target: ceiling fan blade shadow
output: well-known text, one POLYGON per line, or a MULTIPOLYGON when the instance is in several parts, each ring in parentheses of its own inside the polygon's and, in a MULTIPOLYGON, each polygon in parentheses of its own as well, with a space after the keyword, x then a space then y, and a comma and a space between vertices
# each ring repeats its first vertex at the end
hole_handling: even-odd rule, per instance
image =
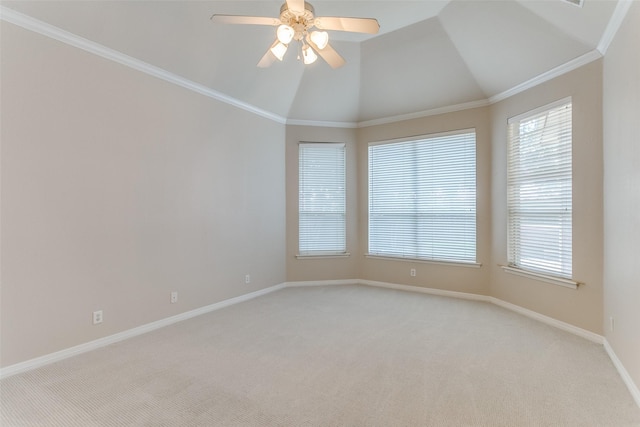
POLYGON ((334 69, 338 68, 344 65, 346 62, 342 56, 336 52, 331 45, 327 44, 323 49, 319 49, 317 45, 313 42, 308 35, 306 38, 307 43, 313 48, 316 53, 320 56, 334 69))
POLYGON ((332 30, 354 32, 372 34, 377 34, 380 27, 378 21, 373 18, 359 18, 337 17, 316 17, 313 24, 318 28, 324 30, 332 30))
POLYGON ((260 68, 267 68, 271 66, 277 58, 275 56, 272 52, 271 50, 278 42, 277 38, 276 40, 269 48, 258 63, 257 66, 260 68))
POLYGON ((287 8, 293 13, 297 16, 303 15, 305 11, 305 1, 303 0, 286 0, 287 8))
POLYGON ((280 19, 276 18, 251 16, 231 15, 213 14, 210 19, 213 23, 233 24, 260 25, 277 26, 281 24, 280 19))

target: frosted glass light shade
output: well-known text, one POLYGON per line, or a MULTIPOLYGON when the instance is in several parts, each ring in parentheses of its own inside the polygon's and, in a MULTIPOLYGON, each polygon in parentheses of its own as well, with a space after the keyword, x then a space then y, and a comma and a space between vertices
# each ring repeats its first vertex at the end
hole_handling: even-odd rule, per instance
POLYGON ((308 65, 313 63, 317 60, 317 56, 311 47, 307 45, 306 45, 302 47, 303 60, 304 64, 308 65))
POLYGON ((288 45, 294 37, 295 31, 292 27, 283 24, 278 27, 277 32, 277 37, 280 42, 285 45, 288 45))
POLYGON ((328 42, 328 33, 325 31, 313 31, 315 32, 311 32, 310 37, 313 42, 317 47, 317 48, 321 50, 325 48, 327 46, 328 42))
POLYGON ((282 61, 285 54, 287 50, 287 46, 284 44, 280 42, 276 44, 270 49, 273 54, 278 60, 282 61))

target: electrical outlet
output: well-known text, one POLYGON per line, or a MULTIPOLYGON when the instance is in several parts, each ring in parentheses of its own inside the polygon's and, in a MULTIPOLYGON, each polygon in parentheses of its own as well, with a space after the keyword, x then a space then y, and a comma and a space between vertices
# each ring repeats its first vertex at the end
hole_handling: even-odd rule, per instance
POLYGON ((177 303, 178 299, 178 292, 176 291, 172 292, 171 293, 170 297, 170 301, 173 305, 173 303, 177 303))
POLYGON ((251 278, 249 274, 246 274, 245 277, 245 284, 247 284, 251 283, 251 278))
POLYGON ((410 276, 412 277, 416 277, 416 270, 415 268, 411 268, 410 271, 410 276))
POLYGON ((103 310, 93 311, 93 324, 99 324, 103 322, 103 310))

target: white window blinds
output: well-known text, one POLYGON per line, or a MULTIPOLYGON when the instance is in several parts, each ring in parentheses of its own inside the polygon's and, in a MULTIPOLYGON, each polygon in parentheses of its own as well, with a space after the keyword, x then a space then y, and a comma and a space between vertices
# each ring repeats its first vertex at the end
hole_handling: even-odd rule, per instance
POLYGON ((299 255, 308 255, 344 254, 346 250, 345 211, 345 144, 339 143, 300 143, 299 148, 299 255))
POLYGON ((369 145, 369 255, 448 261, 476 262, 476 144, 475 131, 466 131, 431 136, 416 140, 369 145))
POLYGON ((572 276, 572 102, 566 99, 560 102, 509 120, 508 179, 508 260, 510 266, 545 274, 567 278, 572 276))

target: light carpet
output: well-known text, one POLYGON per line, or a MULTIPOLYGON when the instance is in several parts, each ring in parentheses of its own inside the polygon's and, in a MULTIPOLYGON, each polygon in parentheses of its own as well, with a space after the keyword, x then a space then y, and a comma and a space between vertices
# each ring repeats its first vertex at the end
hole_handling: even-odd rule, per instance
POLYGON ((1 384, 1 426, 465 426, 640 426, 640 409, 636 406, 602 346, 487 303, 354 285, 299 288, 289 288, 3 380, 1 384))

